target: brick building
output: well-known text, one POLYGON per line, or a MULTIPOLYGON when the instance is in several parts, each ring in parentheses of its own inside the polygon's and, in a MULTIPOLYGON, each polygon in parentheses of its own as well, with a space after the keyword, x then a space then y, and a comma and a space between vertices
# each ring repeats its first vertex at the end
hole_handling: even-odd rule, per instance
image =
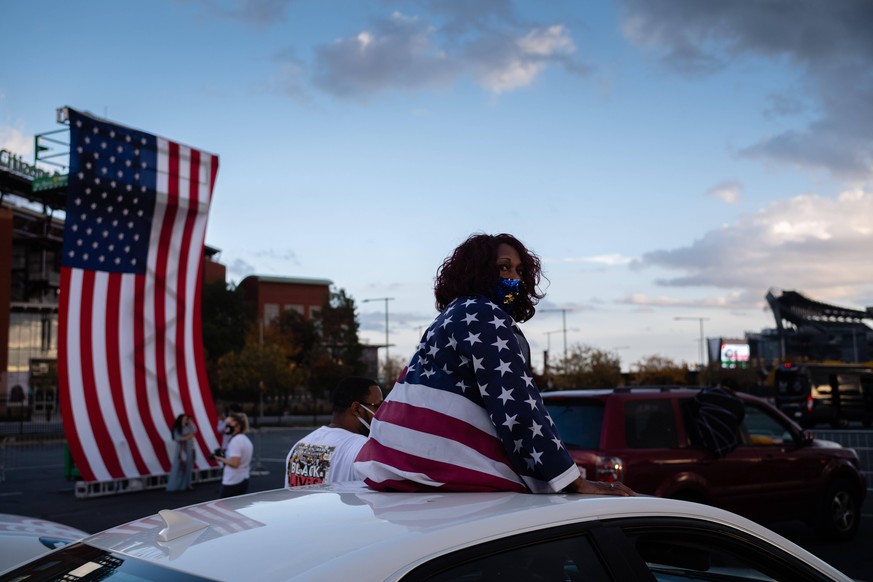
POLYGON ((296 311, 307 319, 317 316, 323 306, 329 299, 332 281, 325 279, 315 279, 251 275, 242 280, 239 286, 242 290, 247 301, 256 307, 256 316, 258 320, 268 324, 278 317, 282 311, 291 310, 296 311))

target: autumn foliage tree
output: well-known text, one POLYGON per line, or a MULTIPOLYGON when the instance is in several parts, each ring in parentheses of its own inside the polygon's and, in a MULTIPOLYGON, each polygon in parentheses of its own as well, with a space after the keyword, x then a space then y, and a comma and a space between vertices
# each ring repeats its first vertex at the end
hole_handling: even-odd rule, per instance
POLYGON ((219 281, 203 287, 201 297, 201 314, 203 343, 208 377, 213 392, 217 393, 220 384, 219 373, 219 359, 230 353, 238 353, 244 348, 246 331, 255 322, 255 311, 251 305, 247 303, 241 290, 233 285, 219 281))
POLYGON ((307 318, 295 310, 286 310, 266 325, 252 321, 241 335, 243 346, 218 358, 218 375, 219 395, 226 400, 257 402, 263 397, 277 404, 284 410, 295 393, 306 392, 312 399, 324 399, 335 384, 344 376, 362 374, 365 366, 361 359, 363 348, 359 341, 354 301, 341 289, 332 289, 327 302, 313 317, 307 318))
POLYGON ((392 356, 386 361, 382 361, 380 365, 380 377, 385 379, 385 384, 383 388, 386 393, 392 389, 397 379, 408 363, 408 358, 403 356, 392 356))
POLYGON ((658 355, 651 355, 643 358, 634 364, 636 370, 634 384, 643 386, 650 385, 660 386, 669 385, 688 385, 689 371, 687 364, 680 365, 668 358, 658 355))
POLYGON ((612 388, 621 385, 623 381, 621 373, 620 360, 615 354, 583 344, 577 344, 570 347, 566 358, 563 358, 551 367, 549 378, 551 382, 551 387, 558 389, 612 388))

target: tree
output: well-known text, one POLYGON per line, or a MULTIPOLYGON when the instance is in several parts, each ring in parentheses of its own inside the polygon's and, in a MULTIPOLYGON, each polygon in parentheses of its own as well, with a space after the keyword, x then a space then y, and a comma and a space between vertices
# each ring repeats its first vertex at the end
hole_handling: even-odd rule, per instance
POLYGON ((722 368, 719 362, 712 362, 702 373, 703 382, 708 385, 724 385, 729 386, 736 390, 749 393, 756 394, 761 392, 761 386, 765 378, 760 375, 759 370, 750 368, 722 368))
POLYGON ((551 367, 553 372, 550 376, 552 386, 559 389, 611 388, 622 384, 622 379, 619 358, 613 354, 584 344, 576 344, 571 346, 566 358, 559 361, 551 367))
POLYGON ((684 385, 688 384, 688 378, 689 370, 686 364, 679 365, 669 358, 657 355, 650 355, 642 359, 636 363, 635 384, 640 385, 684 385))
POLYGON ((298 370, 289 364, 286 354, 280 346, 274 344, 260 345, 248 343, 238 352, 229 352, 218 359, 218 391, 223 400, 258 402, 262 395, 286 395, 300 380, 298 370))
POLYGON ((386 395, 393 387, 396 381, 408 363, 407 359, 403 356, 394 356, 385 361, 381 362, 380 367, 380 377, 385 379, 385 385, 382 387, 386 395))
POLYGON ((306 388, 315 400, 326 398, 330 391, 343 377, 363 374, 365 366, 361 359, 363 348, 359 341, 354 302, 343 289, 332 289, 327 301, 319 313, 308 319, 295 310, 286 310, 266 325, 251 323, 243 331, 237 331, 236 348, 223 354, 218 361, 218 381, 221 397, 257 401, 263 395, 280 402, 285 409, 291 395, 301 388, 306 388))
POLYGON ((337 364, 349 367, 352 374, 362 374, 365 368, 362 361, 363 347, 359 339, 359 325, 355 313, 356 307, 353 299, 347 295, 344 289, 332 289, 328 301, 317 318, 317 322, 320 327, 321 343, 332 361, 337 364))
MULTIPOLYGON (((305 317, 295 310, 286 310, 262 329, 253 326, 247 336, 247 345, 262 345, 278 352, 293 381, 291 385, 280 382, 275 385, 268 385, 266 392, 280 401, 284 410, 288 405, 289 399, 295 391, 302 387, 309 386, 313 375, 314 366, 319 360, 321 352, 320 339, 316 322, 305 317)), ((319 394, 312 394, 317 398, 319 394)))
POLYGON ((242 290, 224 282, 216 282, 203 287, 201 298, 202 337, 208 378, 213 394, 218 394, 220 385, 219 370, 219 359, 229 353, 240 352, 245 345, 246 332, 255 320, 255 311, 245 300, 242 290))
POLYGON ((229 352, 241 350, 245 343, 245 333, 256 317, 252 306, 246 302, 241 289, 220 281, 203 287, 201 298, 201 312, 204 350, 207 358, 215 361, 221 356, 229 352))

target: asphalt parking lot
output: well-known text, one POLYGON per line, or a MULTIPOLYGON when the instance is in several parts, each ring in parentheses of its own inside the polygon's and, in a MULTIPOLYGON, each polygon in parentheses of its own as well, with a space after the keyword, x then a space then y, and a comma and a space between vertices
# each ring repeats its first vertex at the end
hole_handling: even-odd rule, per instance
MULTIPOLYGON (((217 498, 218 482, 198 483, 192 491, 168 493, 163 490, 152 490, 86 499, 76 499, 74 482, 64 479, 63 444, 58 442, 19 449, 13 465, 7 464, 1 476, 6 478, 0 482, 0 512, 43 518, 65 524, 91 533, 153 514, 162 509, 180 507, 217 498)), ((873 508, 873 495, 868 495, 864 508, 860 532, 853 541, 842 543, 824 542, 816 538, 810 529, 800 522, 786 522, 767 526, 858 580, 873 582, 873 508)), ((311 429, 305 428, 267 428, 251 433, 256 452, 250 491, 268 490, 283 486, 283 468, 285 457, 291 445, 311 429)))

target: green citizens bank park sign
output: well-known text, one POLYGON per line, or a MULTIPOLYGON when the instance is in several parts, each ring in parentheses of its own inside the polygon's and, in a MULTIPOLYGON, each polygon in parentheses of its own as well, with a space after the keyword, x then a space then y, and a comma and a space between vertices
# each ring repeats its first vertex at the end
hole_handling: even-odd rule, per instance
POLYGON ((56 172, 52 173, 42 169, 23 161, 21 157, 3 148, 0 152, 0 167, 6 170, 32 180, 32 189, 34 192, 66 187, 67 183, 67 175, 62 175, 56 172))

